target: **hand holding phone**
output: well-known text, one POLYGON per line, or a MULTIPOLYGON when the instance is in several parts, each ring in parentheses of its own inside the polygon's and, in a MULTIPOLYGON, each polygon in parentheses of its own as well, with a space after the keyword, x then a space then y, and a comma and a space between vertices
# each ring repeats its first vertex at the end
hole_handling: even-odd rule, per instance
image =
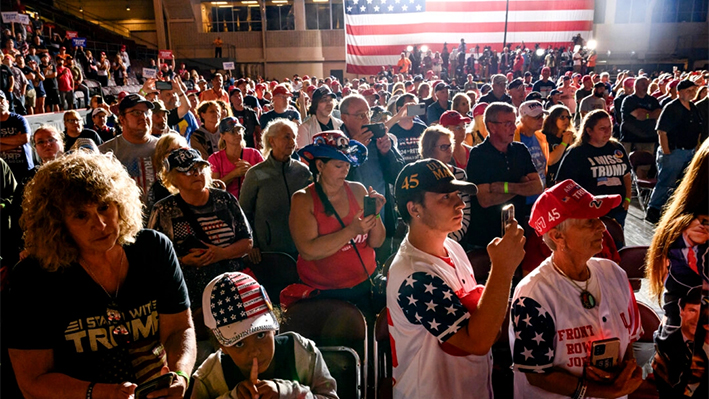
POLYGON ((602 370, 609 370, 616 366, 618 363, 620 352, 620 338, 611 338, 593 342, 591 349, 591 365, 602 370))
POLYGON ((407 107, 407 116, 411 117, 414 116, 418 116, 425 115, 426 112, 424 103, 420 103, 416 104, 409 104, 407 107))
POLYGON ((168 373, 147 382, 140 385, 136 388, 134 395, 135 399, 147 399, 147 395, 153 392, 165 389, 170 387, 173 381, 175 374, 171 373, 168 373))
POLYGON ((376 200, 374 197, 366 196, 364 197, 363 208, 364 208, 363 213, 363 217, 368 217, 368 216, 376 214, 376 200))
POLYGON ((156 81, 155 84, 157 90, 172 90, 172 83, 164 81, 156 81))
POLYGON ((376 123, 372 124, 369 124, 363 125, 363 129, 364 128, 368 130, 373 134, 373 138, 376 139, 383 137, 386 135, 386 128, 384 124, 382 123, 376 123))
POLYGON ((513 204, 509 204, 504 206, 501 213, 502 233, 504 235, 507 229, 507 227, 512 221, 515 217, 515 208, 513 204))

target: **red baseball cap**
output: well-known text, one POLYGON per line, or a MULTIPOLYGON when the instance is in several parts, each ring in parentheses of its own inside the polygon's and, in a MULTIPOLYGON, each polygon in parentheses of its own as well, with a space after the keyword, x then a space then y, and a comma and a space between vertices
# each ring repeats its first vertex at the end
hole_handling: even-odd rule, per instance
POLYGON ((306 90, 306 94, 307 93, 309 97, 317 88, 315 85, 309 85, 306 90))
POLYGON ((304 80, 310 80, 310 77, 307 75, 305 75, 301 78, 304 80))
POLYGON ((452 126, 456 126, 462 123, 470 123, 471 119, 467 117, 463 117, 458 111, 452 110, 448 110, 441 115, 439 122, 439 124, 445 127, 452 126))
POLYGON ((667 88, 676 88, 680 82, 680 80, 679 79, 675 79, 669 82, 669 87, 667 88))
POLYGON ((351 90, 349 86, 345 86, 342 90, 342 93, 343 97, 349 95, 351 92, 351 90))
POLYGON ((269 87, 272 89, 279 84, 278 83, 278 82, 274 80, 275 81, 270 81, 269 83, 269 87))
POLYGON ((592 79, 590 75, 584 75, 582 78, 582 82, 591 81, 592 81, 592 79))
POLYGON ((473 118, 483 115, 488 105, 488 103, 482 102, 483 103, 479 103, 473 108, 472 112, 473 118))
POLYGON ((546 67, 542 68, 541 72, 543 73, 546 72, 551 73, 551 69, 549 67, 546 67))
POLYGON ((273 96, 280 95, 284 95, 291 96, 292 94, 285 85, 282 85, 278 84, 272 91, 273 96))
POLYGON ((570 178, 559 183, 542 193, 537 199, 532 208, 529 225, 534 228, 538 236, 541 236, 568 219, 592 219, 604 216, 611 210, 619 206, 622 200, 621 195, 613 195, 595 196, 591 194, 570 178))
POLYGON ((363 90, 360 94, 363 96, 374 96, 378 98, 379 96, 375 89, 371 88, 370 88, 363 90))

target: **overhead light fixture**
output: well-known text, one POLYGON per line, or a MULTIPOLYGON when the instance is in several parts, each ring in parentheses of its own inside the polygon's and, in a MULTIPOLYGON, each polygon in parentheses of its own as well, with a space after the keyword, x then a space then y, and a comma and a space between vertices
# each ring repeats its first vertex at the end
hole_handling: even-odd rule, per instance
POLYGON ((228 3, 225 1, 214 1, 210 3, 213 5, 224 5, 228 3))
POLYGON ((129 4, 127 4, 126 7, 126 11, 130 11, 131 10, 129 4))
POLYGON ((272 3, 277 4, 287 4, 288 2, 288 0, 272 0, 272 3))
POLYGON ((80 7, 79 11, 83 13, 84 12, 83 7, 80 6, 80 7))
POLYGON ((241 1, 242 4, 249 5, 254 4, 258 4, 258 1, 254 0, 244 0, 246 1, 241 1))

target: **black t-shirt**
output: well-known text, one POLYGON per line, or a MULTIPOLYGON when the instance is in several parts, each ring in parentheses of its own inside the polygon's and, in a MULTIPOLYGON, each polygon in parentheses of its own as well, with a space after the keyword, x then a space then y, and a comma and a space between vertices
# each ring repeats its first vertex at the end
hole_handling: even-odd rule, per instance
POLYGON ((78 138, 86 138, 90 139, 94 141, 97 147, 104 142, 98 134, 94 130, 88 129, 83 129, 78 137, 70 137, 65 130, 64 135, 65 146, 64 150, 65 152, 69 151, 74 144, 78 138))
POLYGON ((57 77, 51 78, 46 77, 49 73, 56 73, 56 68, 51 63, 47 65, 39 65, 42 71, 45 76, 45 79, 43 82, 45 91, 49 92, 58 90, 58 84, 56 78, 57 77))
POLYGON ((504 95, 500 98, 498 98, 494 95, 493 91, 490 91, 489 93, 479 99, 478 103, 487 103, 489 104, 493 102, 502 102, 510 104, 512 104, 512 100, 510 96, 506 94, 502 94, 504 95))
POLYGON ((655 97, 646 94, 643 98, 639 98, 636 94, 628 95, 623 101, 622 106, 622 115, 624 121, 633 121, 638 120, 630 113, 639 108, 645 109, 649 111, 653 111, 657 109, 660 109, 660 105, 658 101, 655 97))
POLYGON ((392 127, 389 132, 393 134, 397 137, 397 147, 407 164, 408 163, 414 162, 420 158, 419 151, 419 144, 420 138, 427 126, 420 121, 414 120, 412 128, 408 130, 403 129, 398 123, 393 126, 392 127))
MULTIPOLYGON (((547 165, 546 183, 545 187, 552 187, 556 182, 556 175, 561 162, 560 161, 552 165, 547 165)), ((562 138, 558 137, 554 134, 543 131, 547 140, 549 147, 549 153, 553 152, 562 142, 562 138)))
POLYGON ((108 295, 79 264, 73 264, 60 271, 49 272, 40 267, 39 262, 32 258, 24 259, 13 271, 8 302, 13 304, 3 309, 10 314, 4 325, 4 342, 7 347, 26 350, 53 349, 54 371, 80 380, 104 383, 136 382, 159 375, 160 367, 140 378, 135 377, 136 371, 130 366, 123 368, 125 355, 142 351, 149 353, 160 348, 159 314, 177 314, 189 308, 186 285, 171 243, 164 235, 151 230, 142 230, 138 235, 135 243, 124 246, 128 268, 126 279, 119 289, 115 303, 133 340, 131 345, 120 344, 116 346, 112 334, 113 325, 107 323, 107 310, 111 302, 108 295))
POLYGON ((609 195, 618 194, 625 198, 626 192, 623 177, 630 172, 631 168, 625 149, 619 142, 609 141, 605 146, 598 148, 589 144, 585 144, 569 149, 562 160, 557 173, 557 181, 562 181, 566 179, 572 179, 593 195, 609 195))
POLYGON ((300 123, 301 121, 300 113, 294 109, 287 109, 284 113, 280 114, 274 110, 267 112, 260 117, 260 123, 261 129, 265 129, 269 122, 278 118, 283 118, 300 123))
POLYGON ((254 133, 258 125, 259 127, 259 120, 257 115, 255 111, 247 107, 243 107, 242 111, 238 111, 232 106, 232 113, 234 117, 238 119, 241 124, 245 127, 245 136, 244 138, 248 147, 256 148, 255 141, 254 133))
POLYGON ((327 124, 322 124, 318 119, 318 123, 321 129, 321 131, 325 132, 326 131, 330 131, 334 129, 332 119, 330 118, 327 124))
POLYGON ((548 79, 545 83, 543 80, 539 80, 534 83, 532 90, 541 93, 543 98, 546 98, 553 89, 556 88, 556 84, 552 81, 548 79))
MULTIPOLYGON (((537 172, 528 149, 525 145, 519 142, 513 142, 508 146, 506 154, 499 151, 490 143, 489 137, 480 144, 471 149, 467 169, 468 181, 478 184, 490 184, 496 182, 510 182, 517 183, 525 176, 537 172)), ((502 236, 501 225, 501 209, 509 203, 514 204, 521 225, 522 220, 521 216, 529 214, 525 196, 517 195, 509 202, 484 208, 479 203, 476 196, 471 197, 471 225, 468 230, 468 242, 472 245, 484 247, 494 238, 502 236)))
POLYGON ((622 103, 625 98, 628 96, 624 93, 617 95, 613 102, 614 104, 614 111, 615 123, 617 124, 621 124, 622 122, 622 103))
POLYGON ((663 110, 658 120, 656 130, 663 131, 667 133, 668 142, 670 150, 677 148, 686 149, 693 149, 697 146, 699 137, 704 129, 705 124, 700 115, 697 107, 690 101, 690 109, 685 108, 678 98, 668 104, 663 110))

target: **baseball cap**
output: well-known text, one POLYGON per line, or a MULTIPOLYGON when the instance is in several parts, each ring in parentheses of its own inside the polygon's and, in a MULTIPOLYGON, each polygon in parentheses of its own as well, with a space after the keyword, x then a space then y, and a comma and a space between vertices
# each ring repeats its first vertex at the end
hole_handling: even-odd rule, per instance
POLYGON ((543 98, 541 93, 536 91, 532 91, 526 96, 525 101, 535 101, 542 100, 543 98))
POLYGON ((591 219, 603 216, 620 204, 622 199, 620 195, 612 195, 596 196, 592 195, 571 179, 567 179, 544 191, 536 200, 532 208, 529 225, 534 228, 538 236, 543 235, 567 219, 591 219))
POLYGON ((587 75, 584 75, 582 78, 582 82, 591 81, 592 81, 592 80, 591 76, 587 75))
POLYGON ((626 87, 633 87, 635 82, 635 79, 633 78, 626 78, 623 82, 623 86, 626 87))
POLYGON ((210 164, 201 158, 199 151, 189 148, 178 148, 170 153, 164 162, 165 170, 166 173, 174 169, 180 172, 186 172, 196 164, 201 164, 207 166, 210 164))
POLYGON ((450 86, 448 85, 444 82, 440 82, 435 85, 435 92, 439 92, 438 91, 450 89, 450 86))
POLYGON ((538 101, 531 100, 523 102, 520 106, 519 111, 521 117, 526 116, 534 117, 534 118, 538 117, 543 114, 548 113, 538 101))
POLYGON ((467 117, 463 117, 458 111, 452 110, 448 110, 443 113, 440 118, 439 124, 445 127, 452 126, 456 126, 462 123, 470 123, 471 119, 467 117))
POLYGON ((542 67, 541 73, 546 73, 544 72, 551 73, 551 69, 548 67, 544 67, 543 69, 542 67))
POLYGON ((306 92, 309 96, 318 88, 314 85, 309 85, 306 90, 306 92))
POLYGON ((413 81, 415 82, 419 81, 423 81, 424 80, 422 75, 418 74, 419 75, 414 76, 413 81))
POLYGON ((598 82, 594 84, 594 88, 606 88, 606 85, 602 82, 598 81, 600 82, 598 82))
POLYGON ((275 331, 279 329, 279 324, 273 312, 273 306, 264 288, 250 276, 239 272, 223 273, 211 280, 205 289, 202 296, 202 309, 204 309, 204 321, 206 326, 211 329, 218 342, 222 345, 228 347, 255 333, 265 331, 275 331))
POLYGON ((154 112, 170 112, 165 106, 163 102, 164 101, 158 100, 154 101, 153 102, 154 109, 153 107, 154 112))
POLYGON ((330 98, 335 99, 337 98, 336 94, 333 93, 327 85, 323 85, 315 90, 312 94, 312 103, 315 104, 325 97, 332 97, 330 98))
POLYGON ((229 95, 230 97, 236 93, 236 92, 241 93, 242 93, 241 89, 234 87, 236 88, 234 88, 229 91, 229 95))
MULTIPOLYGON (((142 96, 138 94, 129 94, 122 98, 119 105, 119 111, 123 111, 129 108, 135 107, 139 104, 146 104, 150 110, 154 108, 153 103, 149 101, 142 96)), ((118 97, 120 98, 121 94, 119 93, 118 97)))
POLYGON ((676 88, 680 82, 680 80, 678 79, 674 79, 670 81, 669 80, 669 84, 668 88, 676 88))
POLYGON ((558 94, 562 94, 562 92, 561 91, 557 89, 553 89, 549 94, 548 97, 551 97, 558 94))
POLYGON ((289 90, 285 85, 279 84, 271 91, 274 96, 278 95, 282 95, 291 96, 292 94, 289 90))
POLYGON ((304 147, 298 151, 298 155, 310 162, 318 158, 324 158, 340 160, 347 162, 356 167, 365 162, 367 158, 367 148, 358 141, 349 139, 342 131, 336 130, 321 132, 313 137, 313 143, 304 147))
POLYGON ((509 90, 511 90, 521 86, 523 86, 524 83, 522 79, 521 78, 517 78, 508 83, 507 88, 509 90))
POLYGON ((244 127, 239 121, 239 120, 234 117, 227 117, 223 119, 222 119, 219 124, 219 132, 222 133, 230 132, 234 130, 235 128, 239 128, 244 129, 244 127))
POLYGON ((76 140, 68 152, 69 153, 74 153, 80 150, 84 150, 89 152, 98 154, 99 152, 98 146, 96 144, 92 139, 79 137, 76 140))
POLYGON ((93 109, 91 116, 93 116, 92 117, 102 113, 108 115, 108 111, 100 107, 93 109))
POLYGON ((375 96, 378 100, 379 96, 375 89, 371 88, 368 88, 359 93, 363 96, 375 96))
POLYGON ((447 165, 436 159, 428 158, 408 164, 401 170, 396 180, 395 197, 398 208, 402 211, 406 209, 406 204, 416 195, 420 193, 430 192, 439 193, 448 193, 456 191, 460 191, 472 195, 477 194, 477 186, 472 183, 456 179, 447 165), (413 180, 418 181, 418 184, 409 184, 413 180))
POLYGON ((689 80, 682 80, 677 86, 677 91, 679 91, 693 87, 697 86, 693 81, 689 80))
POLYGON ((473 118, 483 115, 488 105, 488 103, 482 102, 477 104, 476 104, 472 111, 473 118))
POLYGON ((524 73, 525 78, 526 77, 531 76, 533 76, 531 72, 527 71, 524 73))

